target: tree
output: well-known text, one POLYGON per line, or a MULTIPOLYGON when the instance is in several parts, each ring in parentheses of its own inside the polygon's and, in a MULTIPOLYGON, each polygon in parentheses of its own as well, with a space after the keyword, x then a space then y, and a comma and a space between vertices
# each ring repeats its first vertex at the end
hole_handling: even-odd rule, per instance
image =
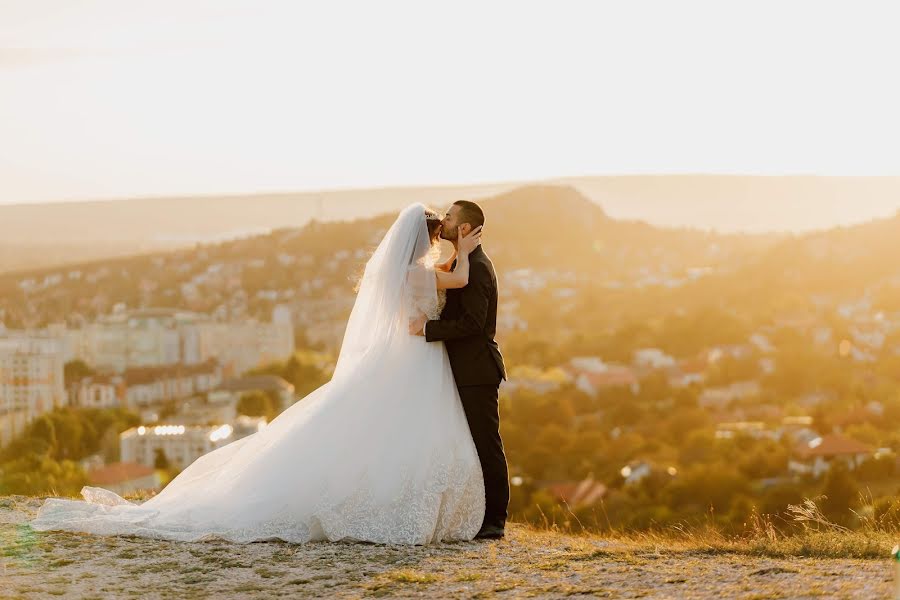
POLYGON ((95 371, 80 359, 77 359, 64 364, 64 381, 66 386, 83 378, 94 375, 95 371))
POLYGON ((87 478, 78 464, 71 461, 56 461, 45 455, 30 454, 4 464, 0 478, 0 494, 14 494, 35 495, 48 494, 68 496, 76 495, 83 486, 88 484, 87 478))
POLYGON ((49 453, 55 451, 57 443, 55 426, 53 421, 49 415, 43 415, 34 421, 31 427, 31 438, 35 443, 34 447, 37 452, 49 453))
POLYGON ((237 405, 237 413, 248 416, 261 416, 266 417, 270 422, 278 414, 279 408, 268 393, 260 391, 251 391, 242 395, 237 405))
POLYGON ((823 486, 822 493, 825 497, 822 508, 824 514, 829 518, 839 523, 846 522, 849 517, 849 510, 854 503, 857 493, 858 487, 845 464, 840 461, 834 461, 829 470, 823 486))
POLYGON ((139 419, 136 415, 120 409, 58 409, 37 418, 20 437, 14 440, 0 452, 0 493, 19 494, 35 494, 50 493, 68 495, 76 494, 87 483, 83 470, 74 462, 102 449, 102 438, 112 436, 117 446, 118 433, 138 423, 139 419))
POLYGON ((154 464, 154 468, 159 469, 167 469, 170 467, 170 463, 163 449, 158 447, 155 451, 154 464))

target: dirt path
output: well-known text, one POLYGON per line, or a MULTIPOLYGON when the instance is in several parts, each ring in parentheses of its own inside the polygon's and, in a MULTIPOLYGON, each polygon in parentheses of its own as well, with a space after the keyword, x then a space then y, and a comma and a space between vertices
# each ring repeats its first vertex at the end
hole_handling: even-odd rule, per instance
POLYGON ((575 537, 512 526, 507 539, 497 542, 477 542, 413 548, 355 544, 316 543, 298 547, 282 543, 227 544, 218 542, 184 543, 32 531, 26 524, 42 501, 33 497, 0 497, 0 598, 177 598, 364 597, 380 596, 449 598, 504 597, 555 598, 573 596, 612 598, 733 598, 753 599, 800 598, 889 598, 892 589, 890 561, 839 559, 778 559, 696 552, 633 551, 606 540, 575 537))

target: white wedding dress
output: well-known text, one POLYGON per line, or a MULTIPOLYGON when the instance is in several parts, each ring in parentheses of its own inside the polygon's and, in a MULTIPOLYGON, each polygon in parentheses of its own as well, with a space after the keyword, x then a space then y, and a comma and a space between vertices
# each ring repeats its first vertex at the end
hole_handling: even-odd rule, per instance
POLYGON ((108 535, 129 535, 185 541, 219 538, 241 543, 278 539, 295 543, 320 540, 413 544, 472 539, 481 526, 484 512, 484 487, 481 468, 460 401, 444 345, 408 334, 409 319, 421 313, 437 319, 445 298, 437 292, 423 204, 414 204, 402 212, 367 263, 332 380, 283 412, 261 431, 202 456, 171 481, 160 493, 141 504, 129 502, 109 490, 84 486, 81 500, 47 498, 31 525, 36 531, 59 530, 108 535))

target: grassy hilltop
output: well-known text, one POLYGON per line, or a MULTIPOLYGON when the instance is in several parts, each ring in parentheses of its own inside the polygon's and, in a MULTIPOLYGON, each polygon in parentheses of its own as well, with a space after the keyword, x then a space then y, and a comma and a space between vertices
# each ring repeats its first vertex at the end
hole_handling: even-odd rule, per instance
POLYGON ((789 540, 763 529, 755 539, 729 540, 717 534, 667 532, 653 534, 600 536, 567 534, 553 527, 543 529, 512 523, 506 540, 417 547, 317 543, 301 546, 282 543, 232 544, 214 541, 187 544, 142 539, 31 531, 27 523, 43 500, 24 496, 0 497, 0 589, 4 598, 78 597, 83 598, 137 597, 264 598, 279 596, 464 598, 483 597, 719 598, 886 598, 892 586, 887 533, 851 533, 821 525, 789 540))

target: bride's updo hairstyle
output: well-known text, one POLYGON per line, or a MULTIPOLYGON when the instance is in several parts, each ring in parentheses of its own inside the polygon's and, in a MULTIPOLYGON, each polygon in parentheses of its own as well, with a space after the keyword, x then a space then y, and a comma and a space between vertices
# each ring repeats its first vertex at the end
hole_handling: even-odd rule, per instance
MULTIPOLYGON (((433 264, 440 256, 440 234, 443 215, 437 211, 429 207, 424 207, 424 214, 430 243, 426 249, 422 249, 418 253, 414 253, 413 260, 420 260, 424 263, 429 263, 433 264)), ((353 289, 354 293, 359 293, 365 271, 364 265, 352 277, 355 281, 353 289)))
POLYGON ((426 208, 425 211, 426 222, 430 239, 433 245, 439 242, 440 227, 443 220, 443 216, 432 208, 426 208))

